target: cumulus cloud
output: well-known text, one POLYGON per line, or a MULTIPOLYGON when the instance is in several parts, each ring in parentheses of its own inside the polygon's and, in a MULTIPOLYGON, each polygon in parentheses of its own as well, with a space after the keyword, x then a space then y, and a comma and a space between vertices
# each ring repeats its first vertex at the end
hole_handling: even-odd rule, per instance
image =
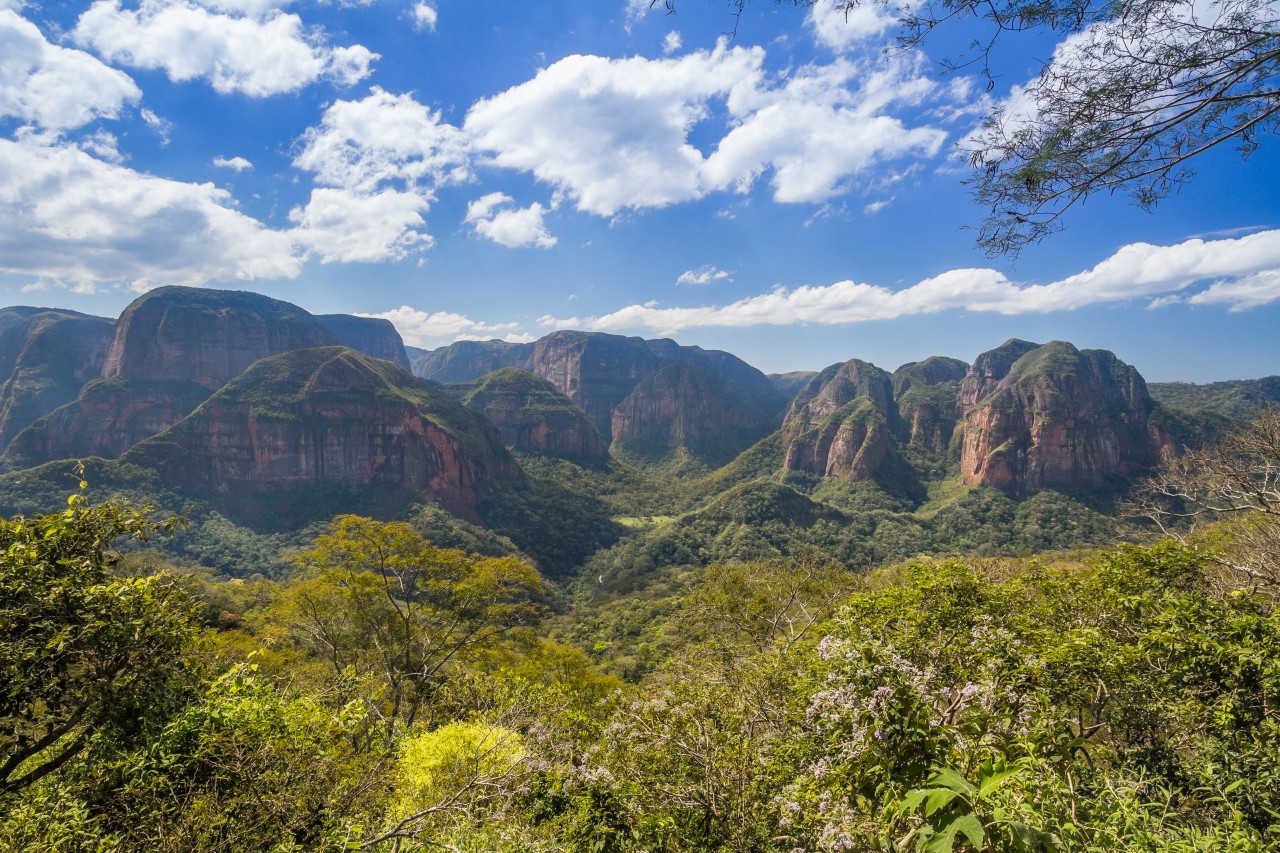
POLYGON ((845 181, 884 160, 908 155, 934 156, 946 140, 946 132, 934 127, 907 128, 901 120, 884 113, 893 104, 916 105, 937 87, 912 61, 888 61, 872 72, 845 59, 830 65, 805 67, 779 89, 756 91, 742 122, 727 134, 705 166, 713 185, 745 188, 767 168, 772 168, 775 201, 820 203, 846 191, 845 181))
POLYGON ((460 314, 446 311, 428 312, 405 305, 387 312, 358 314, 360 316, 386 319, 393 323, 407 344, 420 347, 434 346, 459 340, 487 340, 498 338, 514 343, 531 342, 534 336, 518 332, 519 324, 514 322, 493 324, 477 321, 460 314))
POLYGON ((703 265, 696 269, 683 272, 676 280, 676 285, 706 285, 725 280, 731 280, 731 274, 712 265, 703 265))
POLYGON ((468 142, 459 129, 441 121, 441 116, 407 95, 394 95, 375 86, 367 97, 358 101, 336 101, 326 111, 319 126, 309 129, 301 139, 302 148, 292 165, 316 174, 317 180, 326 185, 358 190, 370 190, 388 183, 428 186, 465 180, 469 175, 468 142))
POLYGON ((244 157, 236 156, 231 158, 227 158, 222 156, 218 156, 213 159, 212 163, 215 167, 224 168, 229 168, 237 172, 241 172, 252 169, 252 163, 244 157))
POLYGON ((35 25, 21 17, 13 8, 0 8, 0 117, 13 118, 56 133, 80 127, 98 118, 116 118, 124 104, 136 102, 141 96, 140 90, 129 76, 104 64, 85 52, 54 45, 47 41, 35 25))
MULTIPOLYGON (((1186 300, 1194 304, 1222 303, 1240 311, 1280 299, 1280 230, 1271 230, 1231 240, 1206 241, 1198 238, 1168 247, 1141 243, 1129 244, 1090 269, 1049 284, 1016 283, 994 268, 954 269, 899 290, 847 280, 830 285, 783 288, 720 306, 665 308, 655 303, 628 306, 607 315, 585 319, 573 318, 573 324, 600 331, 645 330, 669 335, 693 327, 739 327, 809 323, 831 325, 883 320, 957 310, 1013 315, 1067 310, 1157 296, 1165 303, 1200 283, 1213 282, 1186 300)), ((566 323, 548 317, 551 325, 566 323)))
POLYGON ((678 31, 672 30, 664 37, 663 44, 663 52, 669 55, 678 52, 681 48, 683 43, 681 35, 678 31))
POLYGON ((845 0, 819 0, 810 9, 806 22, 813 32, 816 41, 834 51, 843 52, 877 38, 896 23, 896 19, 887 6, 877 3, 850 3, 845 0))
POLYGON ((934 156, 945 138, 943 130, 927 126, 911 128, 886 112, 892 107, 916 105, 940 91, 920 66, 901 59, 877 70, 844 59, 827 66, 808 66, 790 73, 780 83, 765 75, 763 48, 729 48, 723 40, 712 50, 663 59, 569 56, 542 70, 531 80, 474 104, 464 124, 479 150, 490 152, 493 165, 529 172, 565 193, 583 211, 609 217, 627 209, 656 208, 700 198, 716 190, 746 191, 765 173, 770 171, 775 200, 782 202, 821 202, 848 189, 848 180, 884 160, 902 156, 934 156), (729 129, 709 156, 689 142, 692 128, 706 120, 723 121, 729 129))
POLYGON ((417 2, 412 8, 412 16, 415 28, 433 32, 435 31, 438 19, 438 12, 430 3, 424 2, 417 2))
POLYGON ((330 47, 317 30, 305 28, 299 16, 264 7, 260 16, 235 16, 172 0, 144 0, 137 11, 123 9, 117 0, 98 0, 80 18, 71 36, 77 44, 91 48, 108 61, 146 69, 163 69, 173 81, 207 80, 218 93, 240 92, 257 98, 296 90, 324 77, 342 85, 352 85, 370 74, 370 64, 379 56, 360 45, 330 47))
POLYGON ((422 215, 429 203, 418 193, 387 189, 370 193, 338 188, 318 188, 313 191, 307 204, 290 210, 289 217, 297 226, 293 236, 323 262, 372 262, 401 260, 417 249, 430 247, 434 240, 420 229, 425 225, 422 215))
POLYGON ((479 148, 493 152, 493 162, 499 166, 527 171, 567 193, 583 211, 610 216, 625 208, 654 208, 699 198, 706 190, 702 179, 703 154, 687 141, 691 126, 706 116, 709 99, 748 87, 760 76, 764 52, 759 48, 726 48, 723 43, 713 51, 696 52, 680 58, 653 60, 637 57, 621 59, 577 55, 564 58, 538 73, 534 79, 473 105, 464 126, 479 148))
POLYGON ((228 194, 211 184, 189 184, 146 175, 95 158, 76 147, 42 145, 32 140, 0 140, 0 218, 7 226, 0 230, 0 269, 84 289, 103 282, 122 282, 140 290, 164 284, 201 285, 213 280, 226 281, 297 276, 304 259, 288 233, 272 230, 231 208, 228 194))
POLYGON ((464 221, 472 225, 476 233, 500 245, 510 248, 536 246, 542 248, 550 248, 557 244, 557 238, 545 228, 544 217, 548 210, 539 203, 535 203, 526 208, 512 208, 514 199, 503 193, 495 191, 469 203, 467 213, 464 221))
POLYGON ((435 199, 435 187, 464 180, 469 177, 468 141, 459 129, 441 121, 441 117, 408 95, 394 95, 375 86, 367 97, 358 101, 337 101, 327 109, 319 125, 305 132, 294 166, 314 173, 318 185, 307 205, 292 210, 290 217, 303 232, 299 237, 325 260, 398 260, 417 249, 429 247, 433 241, 425 231, 424 214, 435 199))

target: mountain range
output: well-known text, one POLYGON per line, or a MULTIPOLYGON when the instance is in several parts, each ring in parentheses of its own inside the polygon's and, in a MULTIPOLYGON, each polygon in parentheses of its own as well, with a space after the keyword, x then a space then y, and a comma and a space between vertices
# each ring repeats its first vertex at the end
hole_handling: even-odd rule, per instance
POLYGON ((1200 386, 1172 382, 1148 387, 1139 372, 1107 351, 1009 339, 969 363, 938 355, 888 371, 855 358, 817 371, 767 376, 731 354, 659 340, 577 331, 557 331, 533 343, 463 341, 430 352, 406 348, 392 323, 348 315, 313 315, 294 305, 249 292, 163 287, 139 297, 115 321, 52 308, 14 307, 0 310, 0 462, 0 510, 13 513, 58 496, 70 459, 100 457, 109 480, 131 472, 173 499, 213 507, 237 523, 276 528, 382 495, 385 513, 402 513, 415 503, 440 506, 457 525, 501 533, 553 575, 572 572, 599 552, 653 540, 653 521, 627 527, 630 514, 677 520, 658 537, 669 546, 675 529, 699 540, 700 558, 782 550, 765 521, 785 521, 789 530, 882 523, 886 512, 913 513, 913 524, 974 493, 1017 504, 1049 490, 1089 504, 1091 495, 1111 495, 1185 445, 1204 440, 1257 406, 1280 399, 1280 378, 1200 386), (754 517, 731 549, 716 537, 754 517), (705 542, 711 518, 722 529, 705 542))

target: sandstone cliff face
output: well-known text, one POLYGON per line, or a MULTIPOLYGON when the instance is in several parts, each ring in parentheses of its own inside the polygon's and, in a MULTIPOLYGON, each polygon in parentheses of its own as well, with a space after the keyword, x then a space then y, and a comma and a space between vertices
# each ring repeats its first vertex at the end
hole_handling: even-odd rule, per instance
POLYGON ((4 455, 6 460, 20 465, 34 465, 53 460, 97 456, 114 460, 135 444, 162 431, 187 415, 209 396, 209 390, 201 384, 176 381, 133 380, 118 377, 108 380, 97 380, 86 385, 74 402, 60 407, 22 431, 9 443, 4 455))
POLYGON ((606 438, 637 448, 669 447, 698 448, 719 458, 731 448, 734 455, 774 429, 785 400, 762 373, 728 353, 680 345, 668 339, 651 340, 600 333, 560 331, 527 345, 486 342, 460 342, 432 352, 414 362, 415 374, 441 382, 466 382, 501 367, 516 367, 549 381, 557 391, 571 399, 606 438), (664 422, 642 422, 647 416, 662 417, 676 412, 671 398, 658 406, 655 396, 669 395, 675 387, 669 377, 646 386, 635 400, 626 402, 646 379, 673 365, 694 368, 710 383, 709 388, 697 384, 698 394, 718 396, 718 401, 690 400, 683 423, 674 428, 664 422), (719 406, 729 414, 726 418, 697 418, 695 410, 705 405, 719 406), (730 432, 694 436, 700 425, 712 430, 726 425, 730 432))
POLYGON ((443 383, 469 382, 502 368, 513 367, 528 371, 534 345, 509 343, 501 340, 484 341, 460 341, 446 347, 423 352, 412 360, 412 371, 415 376, 443 383))
POLYGON ((339 346, 298 351, 262 360, 218 392, 188 418, 128 451, 124 460, 155 469, 168 486, 234 497, 241 493, 257 495, 307 487, 382 486, 440 502, 452 510, 473 519, 480 492, 489 481, 518 478, 519 471, 494 429, 482 418, 395 366, 339 346))
POLYGON ((919 362, 913 362, 902 366, 891 375, 901 437, 909 445, 933 451, 943 451, 948 448, 959 416, 958 398, 961 383, 968 371, 968 365, 956 359, 934 356, 919 362))
POLYGON ((505 368, 482 377, 463 397, 464 404, 470 409, 483 415, 498 429, 506 443, 524 453, 541 453, 570 458, 603 458, 608 456, 608 443, 595 426, 569 398, 557 391, 549 381, 515 368, 505 368))
POLYGON ((138 441, 158 433, 184 417, 212 393, 260 358, 304 347, 338 344, 336 336, 309 313, 291 304, 253 293, 167 286, 150 292, 128 305, 117 323, 100 370, 105 383, 87 385, 76 399, 35 422, 11 441, 5 456, 28 464, 87 455, 115 458, 138 441))
POLYGON ((190 381, 215 391, 261 358, 303 348, 340 344, 339 339, 315 317, 295 305, 253 293, 181 287, 164 287, 149 292, 128 306, 120 317, 101 375, 104 379, 119 376, 133 379, 190 381))
POLYGON ((334 334, 342 344, 370 356, 390 361, 409 371, 411 366, 403 340, 393 324, 387 319, 340 314, 316 315, 317 320, 334 334))
POLYGON ((766 432, 773 418, 773 412, 762 408, 757 398, 733 382, 710 374, 702 368, 687 364, 671 364, 646 377, 613 409, 611 428, 615 448, 631 455, 657 460, 681 450, 693 458, 714 466, 726 463, 766 432))
POLYGON ((821 476, 862 480, 870 478, 887 456, 890 446, 890 420, 892 413, 892 384, 888 374, 871 364, 855 359, 840 365, 833 365, 817 375, 799 392, 789 408, 782 427, 782 440, 785 451, 784 470, 805 471, 821 476))
POLYGON ((5 448, 19 432, 46 414, 75 399, 83 386, 99 375, 113 331, 114 321, 66 310, 19 307, 0 310, 0 409, 0 449, 5 448))
POLYGON ((1098 487, 1112 476, 1133 474, 1155 463, 1161 439, 1147 421, 1153 406, 1139 372, 1103 350, 1078 350, 1067 342, 1054 342, 1039 347, 1011 341, 999 350, 980 357, 964 380, 961 401, 978 394, 964 415, 961 469, 965 483, 995 487, 1018 498, 1044 488, 1098 487), (1018 350, 1023 353, 1010 361, 1010 355, 1018 350))

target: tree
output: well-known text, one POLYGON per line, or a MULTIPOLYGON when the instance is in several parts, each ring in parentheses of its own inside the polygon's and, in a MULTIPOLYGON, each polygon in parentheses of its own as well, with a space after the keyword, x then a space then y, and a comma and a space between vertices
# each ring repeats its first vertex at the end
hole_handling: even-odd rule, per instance
POLYGON ((1170 461, 1165 468, 1142 483, 1136 490, 1129 507, 1131 513, 1150 519, 1171 537, 1183 542, 1205 542, 1200 534, 1208 524, 1214 532, 1226 534, 1225 541, 1211 551, 1218 563, 1254 582, 1280 587, 1280 411, 1269 408, 1260 410, 1253 420, 1236 426, 1217 444, 1186 452, 1170 461))
POLYGON ((285 623, 300 646, 328 664, 339 680, 371 679, 381 686, 368 708, 382 720, 388 736, 413 725, 449 670, 466 652, 521 627, 536 624, 543 614, 541 578, 531 566, 515 557, 478 557, 434 547, 409 525, 346 515, 335 518, 313 547, 296 558, 308 577, 284 591, 267 616, 285 623))
POLYGON ((57 770, 85 749, 95 736, 111 736, 116 744, 126 744, 140 732, 140 722, 152 718, 178 700, 170 688, 195 627, 182 594, 167 576, 119 578, 109 572, 116 558, 108 549, 119 536, 142 540, 174 522, 155 524, 149 519, 147 507, 135 508, 112 503, 89 507, 78 493, 64 512, 0 521, 0 795, 22 790, 57 770))
MULTIPOLYGON (((942 28, 977 23, 972 55, 943 60, 945 72, 980 66, 990 88, 994 83, 990 60, 1001 39, 1009 34, 1039 31, 1066 36, 1034 80, 994 107, 979 129, 960 143, 976 173, 971 180, 975 199, 989 210, 979 229, 978 244, 990 254, 1013 254, 1059 229, 1064 212, 1095 193, 1124 191, 1147 210, 1192 178, 1195 158, 1224 143, 1234 143, 1245 158, 1258 147, 1260 139, 1280 129, 1280 8, 1267 0, 1216 0, 1205 5, 1186 0, 1054 0, 1028 4, 1017 0, 930 0, 920 4, 898 0, 830 0, 848 13, 869 3, 890 9, 900 19, 899 47, 913 50, 942 28)), ((808 7, 827 0, 787 0, 793 5, 808 7)), ((730 0, 739 15, 749 0, 730 0)), ((676 0, 662 0, 667 11, 674 11, 676 0)))

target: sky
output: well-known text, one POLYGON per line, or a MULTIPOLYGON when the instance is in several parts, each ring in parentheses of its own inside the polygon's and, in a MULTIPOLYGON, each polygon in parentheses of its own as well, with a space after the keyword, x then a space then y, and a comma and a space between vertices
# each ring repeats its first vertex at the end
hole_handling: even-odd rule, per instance
POLYGON ((757 0, 736 20, 723 0, 680 0, 674 15, 643 0, 100 0, 91 3, 0 0, 0 303, 62 307, 112 317, 149 288, 174 284, 257 291, 320 313, 355 313, 390 318, 408 344, 431 349, 462 339, 532 340, 563 327, 656 338, 733 352, 765 372, 815 370, 856 356, 888 369, 936 354, 968 360, 1012 337, 1110 349, 1153 381, 1210 381, 1280 374, 1280 145, 1269 139, 1246 161, 1227 145, 1198 159, 1196 180, 1147 213, 1121 195, 1094 196, 1064 216, 1065 230, 1011 258, 990 258, 974 245, 982 210, 970 199, 962 148, 991 106, 1013 102, 1057 46, 1049 35, 1005 40, 996 54, 992 87, 968 69, 944 75, 942 61, 961 56, 972 33, 944 30, 914 53, 892 49, 896 22, 875 4, 846 16, 824 0, 811 9, 757 0))

